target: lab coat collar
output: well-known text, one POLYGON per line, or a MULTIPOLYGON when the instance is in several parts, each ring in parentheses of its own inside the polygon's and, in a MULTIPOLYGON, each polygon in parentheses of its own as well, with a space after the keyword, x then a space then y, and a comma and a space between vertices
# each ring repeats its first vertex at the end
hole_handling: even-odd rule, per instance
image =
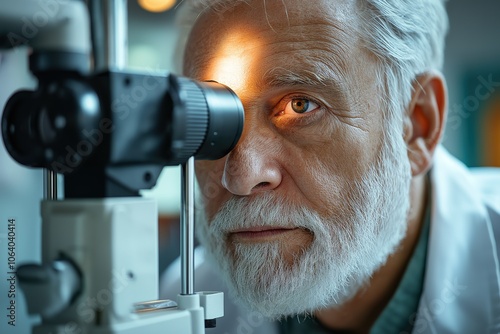
MULTIPOLYGON (((427 256, 427 263, 423 290, 417 315, 408 321, 414 321, 413 333, 499 333, 500 309, 500 274, 498 258, 498 249, 495 241, 494 234, 500 235, 500 221, 492 221, 492 216, 481 199, 482 195, 469 171, 440 146, 435 153, 434 165, 431 172, 432 201, 431 210, 431 222, 427 256)), ((496 220, 500 216, 496 213, 496 220)))

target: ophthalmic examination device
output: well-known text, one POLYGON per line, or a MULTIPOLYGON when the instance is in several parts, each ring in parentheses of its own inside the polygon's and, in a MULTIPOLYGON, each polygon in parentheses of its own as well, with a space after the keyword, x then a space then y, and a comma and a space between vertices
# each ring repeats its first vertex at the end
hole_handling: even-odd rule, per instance
POLYGON ((42 262, 17 267, 17 278, 26 299, 29 313, 41 315, 41 322, 33 327, 32 332, 38 334, 61 333, 148 333, 203 334, 206 327, 215 327, 215 319, 223 316, 223 296, 221 292, 195 292, 193 284, 194 198, 194 159, 218 159, 226 155, 236 144, 242 132, 244 116, 241 102, 229 88, 215 82, 199 82, 175 75, 134 72, 126 69, 127 0, 0 0, 0 50, 24 46, 30 48, 29 67, 38 82, 37 89, 16 91, 7 101, 1 120, 1 131, 4 145, 14 160, 25 166, 44 169, 45 194, 41 204, 42 230, 42 262), (154 200, 140 197, 139 190, 153 188, 163 167, 181 165, 181 292, 171 300, 158 300, 158 257, 157 206, 154 200), (57 174, 64 179, 64 199, 57 195, 57 174), (130 96, 136 97, 129 103, 122 103, 130 96))

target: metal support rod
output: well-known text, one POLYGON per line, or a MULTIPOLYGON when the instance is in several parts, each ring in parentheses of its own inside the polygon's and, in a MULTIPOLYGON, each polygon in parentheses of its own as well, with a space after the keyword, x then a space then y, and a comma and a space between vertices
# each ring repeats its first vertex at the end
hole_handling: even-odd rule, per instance
POLYGON ((100 71, 111 69, 121 69, 125 68, 127 64, 128 46, 128 19, 127 0, 91 0, 90 4, 90 8, 92 27, 93 53, 94 59, 94 71, 100 71))
POLYGON ((187 162, 181 165, 181 238, 181 251, 181 294, 185 295, 194 293, 194 157, 191 157, 187 162))
POLYGON ((43 169, 44 193, 44 199, 49 200, 57 200, 58 195, 57 192, 57 175, 58 174, 53 171, 47 169, 43 169))
POLYGON ((112 16, 109 29, 110 35, 109 39, 110 47, 110 64, 114 65, 116 69, 123 69, 127 65, 128 33, 128 19, 127 0, 110 0, 108 5, 113 7, 109 10, 112 16))

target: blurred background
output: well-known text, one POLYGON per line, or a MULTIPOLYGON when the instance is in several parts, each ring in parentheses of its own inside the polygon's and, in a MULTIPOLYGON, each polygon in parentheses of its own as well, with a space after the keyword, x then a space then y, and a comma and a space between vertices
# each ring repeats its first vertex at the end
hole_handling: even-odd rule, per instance
MULTIPOLYGON (((444 72, 448 82, 450 100, 448 121, 443 145, 468 166, 500 166, 500 18, 500 0, 449 0, 447 6, 450 22, 450 29, 446 45, 444 72)), ((16 328, 7 327, 5 318, 7 287, 3 266, 7 263, 6 249, 7 219, 13 217, 17 223, 17 264, 40 261, 40 231, 39 202, 42 197, 42 171, 19 166, 8 156, 2 143, 0 149, 0 311, 0 333, 28 333, 29 324, 37 319, 27 317, 23 297, 18 295, 18 314, 16 328)), ((180 52, 176 47, 176 35, 178 30, 175 25, 176 0, 129 0, 129 64, 131 68, 155 72, 175 71, 176 57, 180 52)), ((178 227, 180 202, 180 168, 165 168, 156 187, 143 192, 144 196, 156 198, 159 205, 159 263, 160 273, 179 253, 178 227)), ((19 49, 0 53, 0 115, 8 97, 17 89, 35 87, 36 83, 27 71, 27 49, 19 49)))

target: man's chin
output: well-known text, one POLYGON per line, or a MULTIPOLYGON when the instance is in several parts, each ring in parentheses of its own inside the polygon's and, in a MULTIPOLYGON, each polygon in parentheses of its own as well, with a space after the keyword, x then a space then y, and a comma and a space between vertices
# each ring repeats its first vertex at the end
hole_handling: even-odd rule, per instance
MULTIPOLYGON (((247 287, 246 290, 241 290, 234 287, 230 291, 230 295, 237 303, 249 311, 259 312, 264 317, 270 320, 280 320, 289 316, 304 315, 313 315, 318 311, 325 309, 336 309, 341 307, 352 299, 360 289, 352 289, 349 294, 346 294, 347 290, 344 290, 333 298, 314 294, 314 297, 308 296, 294 297, 294 292, 290 290, 287 296, 281 296, 281 298, 268 298, 263 296, 262 292, 257 294, 254 290, 248 291, 252 287, 247 287)), ((270 289, 267 294, 271 296, 276 296, 270 289)), ((287 285, 283 284, 283 289, 288 290, 287 285)))
MULTIPOLYGON (((312 313, 316 310, 327 307, 336 307, 354 296, 357 290, 327 278, 330 276, 326 271, 316 270, 318 253, 305 251, 299 253, 291 265, 282 256, 282 251, 279 244, 251 245, 238 243, 233 245, 231 253, 210 256, 220 267, 220 273, 229 288, 229 293, 233 299, 250 311, 257 311, 264 317, 275 320, 291 315, 312 313)), ((326 257, 320 263, 331 262, 326 259, 333 254, 322 254, 326 257)))

